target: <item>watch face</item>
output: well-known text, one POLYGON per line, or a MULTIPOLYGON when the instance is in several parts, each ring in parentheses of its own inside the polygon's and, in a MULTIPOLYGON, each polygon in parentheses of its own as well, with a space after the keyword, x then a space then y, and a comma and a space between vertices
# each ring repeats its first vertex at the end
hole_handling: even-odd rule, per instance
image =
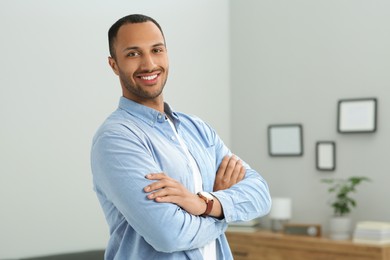
POLYGON ((206 192, 200 192, 200 194, 210 200, 213 200, 213 197, 210 193, 206 192))

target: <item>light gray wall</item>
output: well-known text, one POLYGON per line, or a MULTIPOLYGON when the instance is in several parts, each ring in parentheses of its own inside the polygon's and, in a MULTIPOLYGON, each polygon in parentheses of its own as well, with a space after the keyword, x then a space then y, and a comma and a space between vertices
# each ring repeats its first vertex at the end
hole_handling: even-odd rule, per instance
POLYGON ((108 66, 107 30, 112 23, 121 17, 130 13, 144 13, 157 19, 165 30, 170 57, 170 76, 166 88, 166 99, 175 109, 200 116, 217 130, 226 143, 230 143, 229 84, 229 13, 228 2, 223 0, 211 1, 204 0, 188 1, 175 0, 153 1, 119 1, 87 0, 81 1, 25 0, 1 0, 0 5, 0 69, 0 161, 0 259, 100 248, 105 248, 108 232, 102 212, 92 188, 89 160, 89 153, 92 136, 104 119, 116 106, 121 94, 118 80, 108 66))
POLYGON ((104 247, 108 236, 105 221, 92 188, 89 164, 90 141, 98 125, 116 106, 120 92, 118 81, 108 67, 106 33, 109 26, 118 18, 129 13, 140 12, 156 17, 164 28, 168 43, 171 65, 170 77, 166 90, 166 99, 178 110, 198 115, 213 125, 227 144, 232 143, 235 152, 244 158, 268 180, 273 196, 289 196, 293 198, 293 221, 325 224, 331 212, 326 204, 327 196, 324 185, 318 182, 322 177, 333 176, 367 175, 373 179, 372 183, 359 187, 358 206, 352 216, 357 220, 390 220, 390 208, 386 206, 389 167, 387 163, 389 96, 386 91, 390 81, 390 36, 388 31, 390 3, 384 0, 374 1, 247 0, 244 4, 240 1, 210 1, 151 0, 147 1, 102 1, 2 0, 0 4, 1 57, 0 98, 0 205, 0 258, 8 258, 104 247), (378 97, 379 103, 379 128, 376 134, 341 135, 336 132, 336 105, 339 98, 362 97, 378 97), (304 156, 297 158, 270 158, 267 153, 266 127, 272 123, 302 123, 304 127, 304 156), (337 144, 337 170, 332 173, 317 172, 314 162, 314 145, 317 140, 334 140, 337 144), (231 94, 228 86, 231 81, 231 94))
MULTIPOLYGON (((232 139, 234 151, 243 157, 267 179, 273 196, 284 196, 291 197, 293 202, 293 222, 304 223, 321 223, 326 230, 328 217, 333 213, 327 203, 329 197, 326 191, 327 187, 319 181, 325 177, 348 177, 354 175, 366 175, 374 181, 359 187, 356 196, 358 206, 351 215, 354 220, 373 220, 390 221, 390 209, 388 203, 390 176, 389 156, 390 66, 390 2, 386 0, 371 1, 359 0, 337 0, 323 1, 301 0, 247 0, 244 5, 241 1, 231 1, 231 37, 232 139), (375 134, 338 134, 336 130, 337 103, 340 98, 377 97, 379 102, 378 129, 375 134), (287 158, 269 157, 267 149, 267 126, 276 123, 302 123, 304 131, 304 153, 303 157, 287 158), (329 173, 317 171, 315 165, 315 143, 321 140, 336 141, 337 166, 336 171, 329 173)), ((265 219, 262 224, 269 225, 269 221, 265 219)))

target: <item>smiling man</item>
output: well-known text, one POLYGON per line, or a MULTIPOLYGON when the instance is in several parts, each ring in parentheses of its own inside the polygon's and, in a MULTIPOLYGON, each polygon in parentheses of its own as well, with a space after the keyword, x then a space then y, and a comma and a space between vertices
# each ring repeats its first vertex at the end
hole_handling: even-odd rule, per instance
MULTIPOLYGON (((119 76, 122 87, 124 97, 143 105, 152 107, 163 112, 163 97, 162 92, 168 77, 168 57, 164 37, 158 27, 153 22, 143 22, 141 23, 128 23, 120 27, 117 32, 117 36, 113 39, 111 51, 109 59, 109 63, 115 73, 119 76)), ((111 32, 113 33, 114 27, 111 32)))
POLYGON ((168 55, 164 35, 160 26, 155 20, 147 16, 135 14, 120 18, 109 30, 109 46, 110 50, 109 65, 119 78, 123 95, 120 99, 118 109, 109 116, 94 136, 91 153, 91 163, 94 187, 109 226, 110 237, 105 254, 105 259, 231 259, 233 259, 224 233, 229 222, 238 221, 246 221, 267 214, 270 208, 270 197, 268 187, 264 179, 246 163, 231 153, 213 129, 197 117, 173 111, 163 98, 163 90, 167 81, 169 68, 168 55))

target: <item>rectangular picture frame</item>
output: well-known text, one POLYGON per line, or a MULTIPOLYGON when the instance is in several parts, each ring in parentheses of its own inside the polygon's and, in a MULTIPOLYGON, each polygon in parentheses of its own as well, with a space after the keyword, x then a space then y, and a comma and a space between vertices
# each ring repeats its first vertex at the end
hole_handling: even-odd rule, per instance
POLYGON ((316 143, 316 168, 321 171, 334 171, 336 168, 336 146, 335 142, 331 141, 319 141, 317 142, 316 143))
POLYGON ((301 124, 272 124, 268 126, 268 150, 270 156, 303 156, 303 128, 301 124))
POLYGON ((357 99, 343 99, 339 100, 338 105, 337 129, 339 133, 372 133, 376 131, 377 127, 377 98, 359 98, 357 99))

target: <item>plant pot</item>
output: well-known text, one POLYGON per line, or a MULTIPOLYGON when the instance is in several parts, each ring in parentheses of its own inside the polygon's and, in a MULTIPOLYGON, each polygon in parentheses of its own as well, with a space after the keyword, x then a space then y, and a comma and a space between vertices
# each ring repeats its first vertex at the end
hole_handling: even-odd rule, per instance
POLYGON ((330 231, 329 235, 331 239, 336 240, 347 240, 351 238, 352 223, 351 218, 347 217, 332 217, 330 220, 330 231))

